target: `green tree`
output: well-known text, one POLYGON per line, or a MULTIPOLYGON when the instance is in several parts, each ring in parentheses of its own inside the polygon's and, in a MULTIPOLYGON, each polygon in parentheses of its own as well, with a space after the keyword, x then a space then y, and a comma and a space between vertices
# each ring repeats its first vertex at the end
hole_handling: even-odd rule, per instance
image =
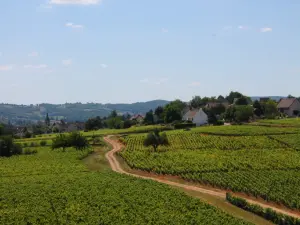
POLYGON ((203 106, 203 102, 200 96, 194 96, 190 102, 190 105, 191 107, 196 109, 197 108, 201 108, 199 107, 203 106))
POLYGON ((144 120, 144 123, 147 124, 153 124, 154 123, 154 119, 153 112, 151 109, 150 111, 146 113, 144 120))
POLYGON ((230 93, 226 98, 227 101, 231 104, 233 104, 235 99, 237 99, 243 97, 243 95, 242 94, 238 92, 232 92, 234 91, 230 92, 230 93))
POLYGON ((48 114, 47 112, 45 120, 45 124, 48 126, 50 126, 50 119, 48 114))
POLYGON ((264 114, 266 118, 272 119, 276 117, 278 115, 277 104, 276 102, 272 100, 269 100, 265 103, 264 108, 264 114))
POLYGON ((77 150, 81 150, 85 149, 89 147, 89 143, 86 137, 85 137, 79 132, 72 132, 68 137, 67 139, 69 144, 69 146, 73 147, 77 150))
POLYGON ((107 123, 108 128, 113 129, 119 129, 121 128, 121 124, 122 120, 120 117, 112 117, 106 120, 106 125, 107 123))
POLYGON ((238 98, 235 103, 237 105, 248 105, 249 104, 248 99, 246 96, 241 96, 243 97, 238 98))
POLYGON ((116 118, 117 117, 117 113, 116 110, 113 110, 110 115, 109 118, 116 118))
POLYGON ((247 122, 249 121, 252 116, 253 118, 253 107, 249 105, 246 106, 244 105, 240 106, 235 106, 234 120, 237 122, 247 122))
POLYGON ((169 142, 167 137, 165 133, 159 133, 158 129, 157 131, 156 129, 155 131, 148 134, 144 141, 144 146, 149 147, 147 146, 152 146, 155 152, 156 152, 158 148, 161 145, 165 145, 163 146, 169 145, 169 142))
POLYGON ((85 129, 89 131, 92 130, 97 130, 102 128, 103 127, 103 123, 101 118, 98 115, 97 117, 88 119, 85 123, 85 129))
POLYGON ((253 106, 254 110, 254 114, 259 117, 262 115, 263 115, 263 108, 259 101, 257 99, 255 102, 254 100, 253 106))
POLYGON ((164 119, 165 123, 170 123, 177 120, 181 120, 182 118, 182 112, 183 110, 187 105, 183 102, 179 100, 174 100, 176 101, 171 102, 165 106, 164 111, 164 119))
POLYGON ((154 113, 157 117, 158 115, 158 118, 161 118, 164 111, 164 108, 162 106, 158 106, 155 110, 154 113))
POLYGON ((56 136, 52 141, 52 150, 53 150, 57 149, 62 148, 64 152, 65 150, 65 148, 70 147, 70 143, 68 141, 68 137, 64 134, 60 134, 56 136))
POLYGON ((13 155, 17 155, 22 153, 22 149, 20 145, 14 143, 14 141, 11 136, 1 136, 0 139, 0 156, 9 157, 13 155))

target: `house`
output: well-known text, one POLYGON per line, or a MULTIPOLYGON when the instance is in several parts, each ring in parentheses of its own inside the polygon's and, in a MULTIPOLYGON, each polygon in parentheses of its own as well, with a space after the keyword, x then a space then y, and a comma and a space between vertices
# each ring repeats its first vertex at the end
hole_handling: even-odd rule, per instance
POLYGON ((278 104, 277 107, 277 108, 279 111, 279 112, 287 114, 290 117, 296 116, 300 114, 300 103, 298 99, 296 98, 288 98, 284 99, 281 99, 278 104))
POLYGON ((137 114, 133 116, 130 118, 130 120, 134 120, 138 122, 138 123, 142 123, 144 119, 144 116, 140 115, 141 114, 137 114))
POLYGON ((196 124, 196 126, 200 126, 203 125, 208 124, 208 117, 206 113, 200 108, 200 109, 189 110, 187 113, 185 113, 182 119, 182 120, 186 121, 190 121, 196 124))

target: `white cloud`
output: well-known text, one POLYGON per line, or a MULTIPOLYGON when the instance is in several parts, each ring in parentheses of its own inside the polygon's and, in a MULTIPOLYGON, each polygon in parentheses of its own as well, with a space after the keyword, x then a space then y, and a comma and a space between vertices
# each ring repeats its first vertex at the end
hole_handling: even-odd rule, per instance
POLYGON ((69 22, 64 25, 67 27, 69 27, 75 29, 81 29, 85 26, 81 25, 72 23, 69 22))
POLYGON ((7 71, 12 70, 14 66, 12 65, 0 65, 0 71, 7 71))
POLYGON ((70 59, 64 59, 66 60, 62 60, 62 64, 65 66, 68 66, 72 64, 72 60, 70 59))
POLYGON ((272 30, 272 28, 268 27, 263 27, 265 28, 261 28, 260 31, 261 32, 271 32, 272 30))
POLYGON ((24 68, 27 69, 43 69, 48 67, 48 65, 44 64, 33 65, 29 64, 28 65, 24 65, 24 68))
POLYGON ((102 0, 50 0, 50 4, 67 5, 93 5, 98 4, 102 2, 102 0))
POLYGON ((108 65, 106 64, 100 64, 100 67, 104 69, 108 67, 108 65))
POLYGON ((164 28, 161 29, 162 33, 168 33, 170 31, 168 29, 164 28))
POLYGON ((200 82, 196 81, 193 82, 188 85, 191 87, 198 87, 202 84, 200 82))
POLYGON ((37 57, 38 56, 38 52, 32 52, 27 55, 30 57, 37 57))

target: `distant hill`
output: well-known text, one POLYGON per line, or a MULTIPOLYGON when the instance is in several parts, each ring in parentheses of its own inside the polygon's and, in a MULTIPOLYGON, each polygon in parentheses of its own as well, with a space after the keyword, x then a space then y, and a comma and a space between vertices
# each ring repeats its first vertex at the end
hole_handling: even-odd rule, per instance
POLYGON ((278 101, 282 98, 287 98, 283 96, 253 96, 251 97, 252 101, 259 100, 261 98, 269 98, 273 100, 278 101))
POLYGON ((165 100, 152 100, 154 101, 131 103, 133 104, 110 104, 88 103, 84 104, 80 103, 52 104, 46 104, 46 103, 35 105, 24 105, 4 104, 0 104, 0 122, 6 123, 9 121, 13 124, 20 124, 30 122, 36 122, 44 119, 47 113, 49 113, 50 118, 54 120, 58 120, 63 119, 67 121, 84 121, 91 117, 100 116, 102 117, 107 116, 111 113, 112 110, 116 110, 119 113, 126 114, 124 113, 135 114, 144 114, 151 109, 155 109, 156 107, 165 105, 169 102, 165 100))

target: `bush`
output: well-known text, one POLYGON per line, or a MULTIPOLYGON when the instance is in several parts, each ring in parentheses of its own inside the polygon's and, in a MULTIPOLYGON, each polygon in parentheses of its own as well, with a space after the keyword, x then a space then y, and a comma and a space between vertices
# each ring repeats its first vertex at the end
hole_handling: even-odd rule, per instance
POLYGON ((24 142, 26 143, 23 143, 23 147, 28 147, 28 143, 24 142))
POLYGON ((30 147, 36 147, 36 143, 32 142, 30 143, 30 147))
POLYGON ((40 146, 46 146, 47 142, 45 140, 41 140, 43 141, 40 141, 40 146))
POLYGON ((38 153, 37 152, 37 150, 35 149, 26 148, 25 150, 24 148, 23 154, 26 155, 30 155, 38 153))
POLYGON ((226 200, 232 204, 247 211, 251 212, 266 219, 267 220, 271 221, 276 224, 289 225, 298 225, 300 224, 300 220, 296 218, 279 213, 269 208, 265 209, 258 205, 249 203, 244 199, 232 196, 230 193, 226 193, 226 200))
POLYGON ((196 124, 192 123, 177 123, 179 124, 175 124, 174 127, 176 129, 183 129, 196 127, 196 124))
POLYGON ((214 124, 214 126, 220 126, 224 125, 224 121, 222 120, 217 120, 214 124))
POLYGON ((4 156, 9 157, 13 155, 17 155, 22 153, 22 148, 20 144, 15 144, 11 136, 4 136, 0 137, 0 156, 4 156))
POLYGON ((78 150, 82 150, 89 147, 89 144, 87 138, 83 136, 80 132, 74 132, 68 135, 60 134, 53 139, 52 146, 53 151, 54 149, 63 148, 63 150, 68 147, 73 147, 77 149, 78 150))

